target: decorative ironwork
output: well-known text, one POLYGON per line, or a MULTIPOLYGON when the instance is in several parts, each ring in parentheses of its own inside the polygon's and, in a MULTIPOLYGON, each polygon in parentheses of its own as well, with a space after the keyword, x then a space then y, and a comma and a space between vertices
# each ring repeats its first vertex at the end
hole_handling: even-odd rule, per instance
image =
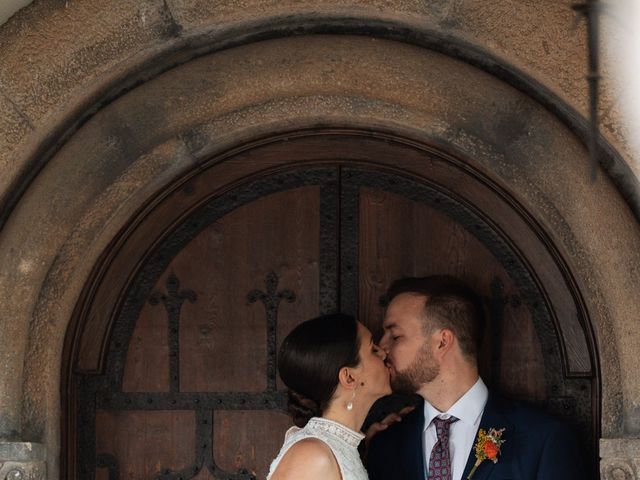
MULTIPOLYGON (((540 343, 545 349, 543 353, 545 381, 547 385, 553 386, 551 396, 559 398, 574 398, 576 411, 585 414, 572 416, 570 420, 573 425, 586 438, 592 437, 591 387, 590 378, 566 378, 563 373, 560 352, 560 345, 550 309, 528 267, 508 241, 501 233, 477 208, 438 185, 422 179, 419 182, 408 176, 381 170, 370 170, 355 168, 343 168, 341 182, 343 191, 350 190, 354 196, 356 188, 368 187, 390 192, 411 200, 428 205, 443 213, 465 228, 485 246, 502 266, 518 288, 520 301, 530 312, 540 343)), ((344 236, 354 239, 350 247, 358 250, 358 232, 345 229, 344 236)), ((372 416, 388 409, 384 400, 372 416)), ((411 400, 393 398, 395 404, 407 403, 411 400)), ((344 283, 342 295, 354 295, 353 293, 345 292, 344 283)), ((367 419, 373 421, 379 417, 367 419)))
MULTIPOLYGON (((78 375, 78 420, 83 426, 78 432, 77 442, 78 462, 78 478, 94 478, 97 459, 96 454, 95 421, 96 409, 109 410, 194 410, 199 417, 210 417, 215 410, 273 410, 286 411, 286 397, 282 392, 270 391, 260 393, 248 392, 179 392, 179 362, 179 351, 178 326, 181 307, 185 300, 196 301, 194 291, 181 289, 179 280, 173 275, 166 281, 167 294, 152 291, 173 258, 197 235, 211 224, 237 208, 270 194, 306 186, 319 186, 322 215, 320 221, 321 242, 320 263, 321 267, 320 306, 322 312, 334 311, 337 304, 337 247, 336 232, 338 224, 338 167, 328 166, 282 172, 245 184, 206 203, 165 238, 146 260, 133 281, 114 325, 109 343, 105 373, 101 375, 78 375), (127 352, 140 311, 146 301, 156 305, 163 302, 170 319, 169 329, 171 384, 170 392, 156 393, 122 392, 122 382, 127 352)), ((213 425, 209 419, 207 424, 198 422, 197 436, 200 447, 206 444, 207 448, 196 454, 197 463, 182 471, 162 470, 157 478, 168 479, 193 478, 204 466, 218 479, 248 480, 254 477, 248 472, 228 473, 219 468, 212 458, 213 425)), ((272 366, 271 385, 276 380, 272 366)))
POLYGON ((172 273, 167 280, 166 285, 167 294, 162 293, 157 291, 152 293, 149 299, 149 303, 153 305, 157 305, 161 302, 165 307, 168 318, 169 360, 169 383, 171 392, 177 392, 180 390, 179 377, 180 368, 179 367, 179 321, 181 309, 185 299, 194 304, 197 298, 196 293, 192 290, 180 290, 180 283, 176 275, 172 273))
POLYGON ((340 288, 339 283, 339 263, 340 241, 336 234, 339 230, 340 220, 340 207, 339 196, 340 188, 338 167, 326 172, 327 183, 323 184, 320 195, 320 244, 319 299, 319 310, 321 314, 335 313, 338 309, 340 288))
POLYGON ((217 466, 213 457, 213 411, 205 409, 198 409, 196 413, 196 436, 195 440, 196 450, 196 459, 195 464, 180 471, 173 471, 169 469, 162 469, 161 472, 154 476, 154 480, 189 480, 195 477, 205 468, 217 479, 226 480, 255 480, 255 476, 245 469, 240 469, 237 473, 228 472, 217 466))
POLYGON ((277 315, 279 304, 283 299, 290 303, 294 302, 296 297, 294 293, 290 290, 277 291, 279 280, 277 275, 274 271, 270 271, 267 275, 265 282, 266 292, 255 289, 247 294, 247 300, 250 304, 260 300, 264 305, 267 317, 267 391, 275 391, 277 387, 277 315))
MULTIPOLYGON (((205 467, 217 478, 244 480, 253 478, 249 472, 228 473, 218 468, 213 459, 213 431, 212 416, 215 410, 286 410, 285 394, 276 391, 275 357, 278 304, 283 300, 292 301, 296 296, 288 290, 277 292, 278 276, 271 271, 265 281, 265 291, 253 290, 247 296, 248 303, 263 302, 267 315, 268 343, 268 389, 264 392, 179 392, 179 341, 177 337, 180 311, 185 300, 196 301, 195 292, 181 289, 179 280, 172 274, 166 284, 167 294, 153 292, 153 288, 176 254, 198 234, 213 222, 239 207, 271 193, 312 185, 319 185, 321 196, 320 309, 324 314, 339 308, 355 314, 358 299, 359 191, 362 187, 379 188, 434 207, 462 225, 484 244, 516 283, 522 303, 530 311, 544 350, 545 373, 554 403, 561 408, 568 404, 574 421, 580 416, 580 430, 589 438, 591 413, 590 408, 591 383, 587 378, 563 378, 558 340, 546 302, 524 263, 500 232, 473 207, 436 185, 384 171, 331 166, 280 172, 241 186, 209 201, 175 229, 147 259, 131 285, 113 328, 103 375, 80 375, 75 378, 78 383, 78 424, 84 425, 78 432, 78 478, 94 478, 96 465, 104 465, 105 456, 96 457, 95 410, 195 410, 197 419, 196 438, 199 447, 193 466, 178 472, 162 469, 156 479, 191 479, 205 467), (170 391, 161 393, 134 393, 122 391, 122 381, 127 351, 140 310, 146 301, 156 304, 163 303, 169 316, 170 350, 172 354, 170 391)), ((516 300, 504 297, 497 285, 493 296, 496 308, 516 300)), ((415 398, 396 398, 396 404, 411 403, 415 398)))
POLYGON ((99 468, 108 468, 108 480, 119 480, 119 468, 117 460, 113 455, 109 454, 99 454, 96 459, 96 466, 99 468))
POLYGON ((215 393, 195 393, 191 392, 169 393, 127 392, 103 392, 97 394, 96 401, 97 408, 122 411, 127 410, 135 411, 144 410, 197 410, 203 408, 215 410, 286 410, 286 395, 282 392, 258 393, 243 392, 215 393))
MULTIPOLYGON (((519 257, 500 234, 474 206, 466 203, 441 187, 425 181, 418 182, 408 177, 381 171, 371 171, 355 169, 349 169, 344 172, 351 172, 349 181, 361 187, 368 187, 390 192, 436 209, 449 217, 466 229, 484 245, 504 268, 517 285, 520 293, 520 300, 530 309, 538 333, 545 331, 550 332, 550 336, 540 337, 541 343, 552 348, 555 355, 545 356, 545 361, 559 360, 557 365, 547 365, 555 372, 561 371, 558 342, 547 305, 530 273, 519 257)), ((348 180, 344 179, 343 185, 348 180)))
POLYGON ((340 227, 339 231, 340 245, 340 260, 339 264, 340 284, 340 311, 356 316, 358 312, 359 290, 359 264, 358 260, 359 246, 359 225, 360 189, 358 184, 351 181, 353 173, 352 169, 341 169, 340 215, 340 227))
MULTIPOLYGON (((107 359, 107 375, 115 390, 121 389, 127 349, 140 311, 163 272, 167 269, 172 259, 197 235, 214 222, 240 207, 270 194, 307 186, 319 186, 321 191, 321 204, 329 204, 328 195, 337 191, 337 166, 327 166, 272 173, 269 177, 259 179, 240 186, 205 203, 167 235, 145 261, 143 266, 134 279, 113 329, 107 359)), ((335 272, 335 253, 330 252, 335 248, 335 242, 321 242, 321 248, 331 250, 319 252, 321 265, 334 265, 330 271, 335 272)), ((335 292, 329 295, 326 289, 337 286, 334 277, 325 277, 324 291, 321 290, 321 297, 326 299, 327 308, 335 299, 335 292)), ((337 221, 324 222, 321 216, 321 233, 326 239, 330 234, 327 229, 337 226, 337 221)), ((337 205, 336 199, 332 204, 337 205)))

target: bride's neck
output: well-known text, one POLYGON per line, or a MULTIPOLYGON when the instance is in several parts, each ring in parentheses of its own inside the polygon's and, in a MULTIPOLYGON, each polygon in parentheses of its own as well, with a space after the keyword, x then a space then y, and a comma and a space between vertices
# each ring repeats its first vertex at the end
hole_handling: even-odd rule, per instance
POLYGON ((359 432, 372 405, 373 404, 359 404, 355 402, 352 410, 347 410, 345 402, 337 401, 332 402, 332 403, 323 414, 322 417, 331 420, 335 421, 355 431, 359 432))

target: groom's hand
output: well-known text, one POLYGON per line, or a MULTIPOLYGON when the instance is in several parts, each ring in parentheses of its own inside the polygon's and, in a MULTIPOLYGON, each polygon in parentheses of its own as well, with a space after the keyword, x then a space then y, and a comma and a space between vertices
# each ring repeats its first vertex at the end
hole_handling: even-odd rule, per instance
POLYGON ((388 415, 383 419, 370 425, 365 434, 365 447, 368 451, 369 444, 372 438, 377 434, 382 431, 386 430, 387 428, 395 423, 400 422, 405 415, 409 413, 416 408, 412 406, 407 406, 397 412, 394 412, 388 415))

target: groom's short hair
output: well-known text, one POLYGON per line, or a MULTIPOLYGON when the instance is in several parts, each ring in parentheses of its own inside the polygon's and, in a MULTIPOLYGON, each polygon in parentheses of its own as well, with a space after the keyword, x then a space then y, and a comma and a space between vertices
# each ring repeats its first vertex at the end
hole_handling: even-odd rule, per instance
POLYGON ((477 361, 484 331, 485 321, 484 308, 482 300, 466 283, 454 277, 446 275, 433 275, 425 277, 409 277, 400 279, 393 282, 387 291, 386 300, 389 302, 402 293, 421 295, 425 296, 424 317, 425 321, 424 326, 425 331, 431 331, 435 328, 447 328, 454 332, 459 343, 462 353, 470 360, 477 361))

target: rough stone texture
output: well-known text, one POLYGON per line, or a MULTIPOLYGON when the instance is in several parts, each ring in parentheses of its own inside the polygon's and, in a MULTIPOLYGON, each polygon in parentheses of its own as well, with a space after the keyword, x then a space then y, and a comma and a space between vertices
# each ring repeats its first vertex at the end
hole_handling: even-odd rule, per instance
POLYGON ((329 2, 301 1, 293 3, 274 1, 241 1, 221 2, 173 0, 168 3, 176 21, 187 30, 206 29, 215 24, 238 22, 247 19, 247 12, 257 13, 262 16, 288 16, 310 12, 319 18, 324 15, 384 18, 442 31, 468 41, 509 60, 513 65, 542 80, 544 84, 564 94, 571 103, 581 109, 586 108, 584 75, 586 70, 585 45, 582 28, 573 28, 576 18, 571 1, 519 1, 451 0, 394 2, 375 0, 365 0, 346 2, 329 2))
POLYGON ((85 108, 92 95, 104 89, 126 71, 141 62, 145 55, 163 47, 176 33, 172 23, 167 21, 162 1, 104 1, 84 2, 81 7, 77 2, 45 2, 23 9, 0 29, 0 94, 12 104, 14 112, 31 125, 34 132, 27 132, 22 136, 13 135, 5 138, 6 143, 0 155, 0 191, 4 192, 25 166, 23 159, 36 151, 43 139, 64 122, 78 115, 78 110, 85 108))
POLYGON ((46 452, 44 446, 40 444, 30 443, 14 443, 0 442, 0 479, 5 480, 44 480, 46 477, 46 452))
POLYGON ((502 184, 536 217, 571 263, 592 318, 602 377, 602 427, 605 438, 640 436, 640 368, 637 314, 640 309, 640 227, 610 179, 602 174, 597 184, 588 183, 586 149, 568 128, 532 99, 486 73, 464 63, 418 47, 380 39, 344 36, 293 38, 254 43, 190 61, 192 45, 219 44, 275 17, 309 22, 327 17, 383 20, 444 33, 488 51, 532 76, 581 112, 584 108, 584 43, 580 33, 568 30, 573 18, 569 2, 352 2, 306 2, 107 1, 43 2, 28 7, 0 29, 0 199, 16 194, 11 185, 26 172, 37 173, 0 232, 0 306, 0 338, 12 338, 9 348, 0 349, 0 438, 43 442, 48 452, 49 478, 57 478, 60 423, 60 375, 64 337, 76 302, 100 254, 143 204, 197 164, 226 149, 271 133, 324 126, 355 127, 393 132, 446 145, 502 184), (118 97, 113 90, 124 77, 147 78, 144 62, 164 66, 188 62, 118 97), (60 142, 49 159, 43 150, 58 134, 60 142), (40 172, 32 169, 40 157, 49 160, 40 172))
MULTIPOLYGON (((374 19, 397 23, 406 27, 432 31, 467 42, 491 54, 536 79, 580 112, 586 113, 586 60, 584 22, 577 21, 570 1, 525 2, 512 0, 440 0, 436 2, 408 1, 330 1, 316 2, 248 1, 209 2, 202 0, 172 0, 63 2, 50 0, 32 5, 22 10, 0 29, 0 93, 14 104, 18 114, 34 126, 35 131, 13 138, 0 152, 0 167, 4 173, 0 180, 1 193, 28 167, 20 159, 37 154, 37 149, 53 128, 79 115, 86 103, 119 79, 134 71, 143 63, 186 43, 197 44, 213 40, 226 29, 299 17, 307 22, 327 18, 374 19)), ((625 152, 630 165, 640 174, 640 169, 633 161, 615 109, 617 95, 605 90, 602 108, 606 118, 605 125, 609 138, 625 152)))
POLYGON ((9 150, 10 146, 16 144, 27 134, 35 129, 28 118, 21 111, 8 97, 0 94, 0 110, 3 114, 0 118, 0 130, 4 133, 0 141, 0 151, 5 151, 9 150))
POLYGON ((32 0, 5 0, 0 6, 0 26, 4 23, 20 9, 32 3, 32 0))
POLYGON ((604 480, 635 480, 640 478, 640 439, 601 439, 600 444, 600 454, 601 460, 600 464, 601 478, 604 480))

